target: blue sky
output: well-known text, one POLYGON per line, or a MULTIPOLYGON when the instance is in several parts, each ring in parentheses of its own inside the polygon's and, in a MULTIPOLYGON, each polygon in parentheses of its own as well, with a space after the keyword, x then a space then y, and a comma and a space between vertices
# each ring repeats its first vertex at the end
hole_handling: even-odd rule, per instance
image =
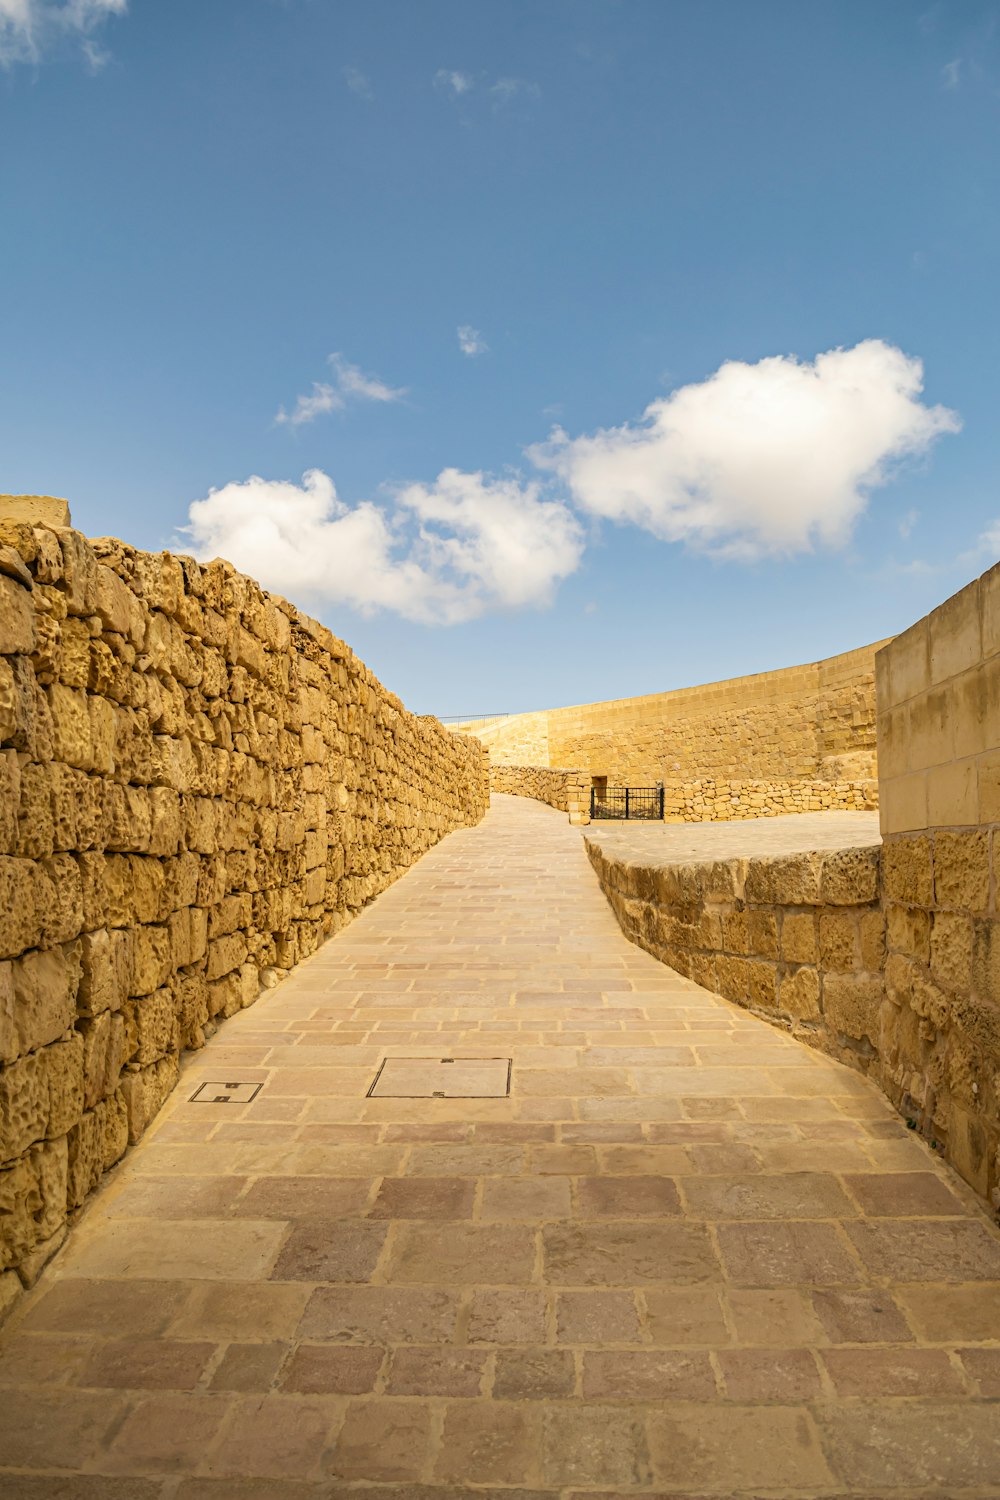
POLYGON ((0 206, 3 210, 1 488, 67 495, 80 528, 154 548, 170 545, 231 558, 329 623, 412 708, 444 714, 514 710, 650 692, 826 656, 900 630, 1000 556, 997 323, 1000 246, 1000 5, 800 0, 338 0, 0 0, 0 206))

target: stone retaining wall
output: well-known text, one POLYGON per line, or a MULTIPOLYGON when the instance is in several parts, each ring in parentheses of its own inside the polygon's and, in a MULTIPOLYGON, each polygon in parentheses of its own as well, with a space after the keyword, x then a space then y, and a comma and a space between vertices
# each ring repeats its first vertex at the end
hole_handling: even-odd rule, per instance
POLYGON ((625 935, 673 969, 715 992, 787 1028, 801 1039, 867 1071, 877 1064, 880 1039, 884 923, 879 897, 879 846, 748 859, 731 858, 698 864, 672 864, 625 858, 601 846, 599 833, 585 837, 591 862, 625 935))
POLYGON ((801 780, 797 781, 723 780, 702 778, 691 780, 668 780, 664 785, 664 820, 668 822, 725 821, 831 810, 874 810, 878 805, 878 782, 871 779, 852 781, 801 780))
POLYGON ((491 763, 489 774, 491 791, 534 798, 567 813, 571 824, 586 824, 590 822, 590 780, 579 770, 529 766, 516 766, 491 763))
POLYGON ((74 530, 0 519, 0 1302, 34 1277, 65 1231, 66 1219, 146 1126, 177 1079, 180 1051, 202 1045, 221 1019, 240 1009, 380 892, 442 836, 482 818, 488 797, 486 762, 479 742, 409 713, 331 632, 220 561, 202 567, 186 557, 138 552, 116 540, 89 541, 74 530))

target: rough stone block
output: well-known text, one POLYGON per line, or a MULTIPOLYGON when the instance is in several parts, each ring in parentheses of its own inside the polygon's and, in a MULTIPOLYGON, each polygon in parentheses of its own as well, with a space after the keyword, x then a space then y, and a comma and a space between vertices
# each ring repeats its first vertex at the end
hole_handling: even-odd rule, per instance
POLYGON ((41 943, 48 883, 41 868, 35 861, 0 856, 0 958, 12 958, 41 943))
POLYGON ((50 496, 27 494, 1 494, 0 499, 0 520, 18 522, 28 527, 44 526, 60 528, 71 526, 69 503, 64 499, 50 496))
POLYGON ((821 1014, 820 999, 820 980, 819 971, 813 967, 804 966, 781 978, 779 988, 779 1010, 799 1020, 818 1020, 821 1014))
POLYGON ((126 1055, 131 1063, 144 1068, 171 1052, 176 1051, 178 1046, 178 1020, 171 988, 166 987, 136 1000, 128 1000, 123 1008, 125 1031, 124 1043, 126 1055))
POLYGON ((886 908, 886 941, 889 949, 912 955, 927 965, 930 961, 930 913, 920 908, 889 903, 886 908))
POLYGON ((150 1065, 123 1075, 121 1090, 127 1113, 130 1145, 140 1139, 147 1126, 155 1116, 177 1081, 179 1070, 179 1061, 176 1053, 171 1053, 150 1065))
POLYGON ((866 1037, 876 1047, 879 1040, 879 1019, 883 990, 882 980, 871 976, 827 974, 823 979, 823 1016, 832 1030, 849 1038, 859 1040, 866 1037))
POLYGON ((821 965, 825 971, 849 972, 858 968, 860 959, 857 921, 853 914, 841 912, 821 912, 819 916, 819 940, 821 965))
POLYGON ((925 836, 888 838, 882 846, 883 885, 886 896, 896 902, 908 905, 930 907, 934 900, 934 887, 931 856, 931 840, 925 836))
POLYGON ((20 654, 28 655, 34 650, 36 639, 36 621, 32 601, 31 591, 20 582, 0 572, 0 655, 10 656, 20 654))
POLYGON ((824 903, 834 905, 860 905, 877 901, 879 893, 879 848, 876 846, 842 850, 822 855, 821 899, 824 903))
POLYGON ((75 942, 47 950, 29 952, 10 965, 13 991, 15 1032, 13 1039, 16 1050, 11 1054, 6 1047, 0 1055, 6 1060, 54 1042, 74 1023, 81 968, 80 943, 75 942))
POLYGON ((978 913, 988 911, 990 896, 990 863, 989 836, 986 831, 978 830, 974 832, 952 832, 940 831, 935 834, 933 850, 934 870, 934 895, 938 905, 978 913))
POLYGON ((944 989, 956 994, 966 994, 970 988, 973 950, 973 923, 971 918, 961 913, 949 912, 938 912, 933 915, 930 943, 930 969, 935 982, 944 989))
POLYGON ((125 1021, 120 1011, 105 1011, 91 1020, 82 1021, 79 1026, 84 1048, 84 1109, 89 1109, 115 1091, 126 1054, 125 1021))
POLYGON ((39 1140, 64 1134, 82 1111, 83 1091, 82 1038, 75 1036, 70 1040, 60 1041, 20 1058, 0 1071, 0 1161, 8 1162, 16 1159, 39 1140))
POLYGON ((818 958, 818 943, 815 914, 811 912, 802 913, 786 912, 782 916, 780 947, 781 957, 788 962, 804 964, 815 964, 818 958))
POLYGON ((751 956, 758 958, 777 959, 779 952, 778 925, 777 915, 774 911, 752 907, 748 912, 748 951, 751 956))
POLYGON ((132 929, 132 961, 131 992, 133 996, 150 995, 164 984, 171 971, 171 937, 169 927, 162 925, 143 925, 132 929))
POLYGON ((746 881, 746 900, 755 904, 779 906, 817 905, 821 902, 820 888, 821 858, 816 854, 805 852, 780 857, 749 860, 746 881))

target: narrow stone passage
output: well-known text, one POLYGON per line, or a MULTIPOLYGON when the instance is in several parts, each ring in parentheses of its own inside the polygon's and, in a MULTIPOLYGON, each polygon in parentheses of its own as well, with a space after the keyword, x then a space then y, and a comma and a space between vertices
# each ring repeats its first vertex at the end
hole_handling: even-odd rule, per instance
POLYGON ((483 826, 452 835, 279 988, 230 1022, 188 1065, 162 1118, 100 1192, 0 1344, 0 1488, 6 1500, 299 1500, 345 1494, 514 1491, 728 1497, 995 1497, 1000 1485, 1000 1238, 970 1196, 866 1081, 665 969, 622 937, 582 850, 580 832, 542 804, 497 797, 483 826), (454 1099, 366 1096, 383 1058, 512 1058, 511 1097, 454 1099), (189 1102, 203 1082, 262 1084, 251 1103, 189 1102))

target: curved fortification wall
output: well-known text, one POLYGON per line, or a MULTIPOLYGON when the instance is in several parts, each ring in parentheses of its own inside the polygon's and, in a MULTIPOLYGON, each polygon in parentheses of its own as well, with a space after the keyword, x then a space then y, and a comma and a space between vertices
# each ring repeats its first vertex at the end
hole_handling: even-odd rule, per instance
POLYGON ((479 822, 488 803, 487 767, 479 743, 409 713, 331 632, 220 561, 202 567, 188 557, 143 553, 112 539, 90 540, 65 526, 39 525, 29 506, 26 520, 0 519, 0 1306, 35 1276, 64 1233, 67 1218, 144 1129, 177 1079, 179 1058, 344 923, 449 831, 479 822))
POLYGON ((759 799, 751 816, 770 809, 781 812, 809 809, 808 787, 816 782, 815 807, 875 806, 876 728, 874 662, 877 644, 819 662, 671 692, 517 715, 477 731, 495 764, 578 767, 589 776, 606 776, 611 784, 665 784, 668 789, 668 815, 682 820, 733 816, 732 807, 751 795, 759 799))

